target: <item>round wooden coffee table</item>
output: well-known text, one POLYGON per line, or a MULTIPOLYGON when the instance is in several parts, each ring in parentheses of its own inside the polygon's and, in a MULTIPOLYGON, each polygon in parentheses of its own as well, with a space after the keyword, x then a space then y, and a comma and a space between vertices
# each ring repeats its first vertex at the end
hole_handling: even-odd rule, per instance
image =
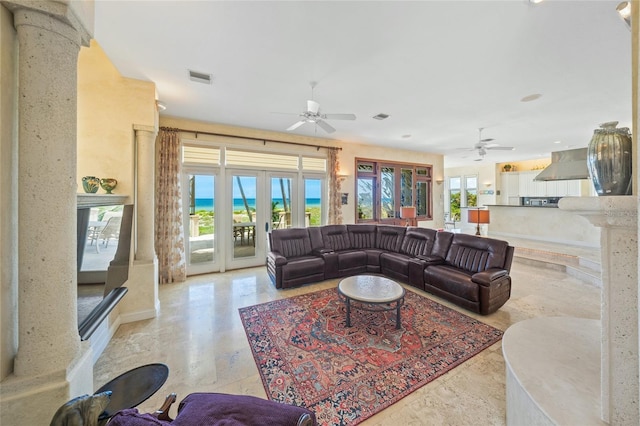
POLYGON ((352 301, 358 302, 352 306, 357 309, 361 309, 371 311, 379 311, 396 310, 396 328, 401 329, 401 307, 404 303, 405 289, 393 280, 381 276, 369 275, 356 275, 341 280, 338 286, 338 291, 340 295, 344 297, 346 308, 346 327, 351 327, 350 314, 351 313, 352 301), (386 309, 383 305, 389 305, 386 309))

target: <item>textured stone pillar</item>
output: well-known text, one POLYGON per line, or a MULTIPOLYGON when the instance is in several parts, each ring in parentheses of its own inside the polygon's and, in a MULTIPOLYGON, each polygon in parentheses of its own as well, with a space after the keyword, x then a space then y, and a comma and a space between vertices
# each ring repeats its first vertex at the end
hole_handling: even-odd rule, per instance
POLYGON ((14 369, 16 375, 34 375, 67 369, 72 359, 78 354, 80 342, 77 329, 76 210, 76 191, 77 59, 81 43, 81 34, 70 23, 50 14, 20 8, 14 11, 14 21, 19 41, 19 196, 19 347, 14 369))
POLYGON ((129 293, 121 303, 121 318, 124 323, 146 319, 155 317, 159 306, 158 293, 158 264, 154 246, 155 190, 155 141, 158 129, 154 126, 134 125, 136 150, 134 204, 135 202, 135 233, 136 237, 134 245, 135 255, 129 271, 128 284, 129 293))
POLYGON ((0 424, 48 424, 54 411, 74 395, 93 391, 93 376, 90 347, 80 342, 77 323, 76 198, 77 61, 81 45, 88 45, 90 36, 85 24, 93 25, 92 9, 86 3, 62 1, 33 1, 13 0, 2 2, 12 13, 18 40, 18 275, 18 349, 14 362, 13 374, 3 380, 0 390, 0 424))
POLYGON ((153 260, 156 256, 154 245, 155 177, 155 141, 157 134, 157 128, 150 126, 134 125, 136 146, 136 162, 135 166, 136 182, 135 198, 136 214, 136 223, 137 237, 135 251, 135 260, 153 260))
POLYGON ((601 350, 601 387, 602 419, 612 425, 640 425, 640 388, 638 379, 640 366, 638 328, 638 209, 636 196, 605 196, 601 197, 562 198, 559 204, 560 209, 572 211, 587 218, 591 223, 601 228, 602 293, 601 316, 602 327, 601 350))

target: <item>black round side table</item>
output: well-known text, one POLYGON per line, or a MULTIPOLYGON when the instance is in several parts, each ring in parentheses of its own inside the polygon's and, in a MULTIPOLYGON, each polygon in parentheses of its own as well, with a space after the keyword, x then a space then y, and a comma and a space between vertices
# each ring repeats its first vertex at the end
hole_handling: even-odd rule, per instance
POLYGON ((99 417, 100 421, 111 417, 118 411, 129 408, 133 408, 146 400, 161 388, 167 379, 169 370, 165 364, 155 363, 138 367, 128 371, 113 379, 98 389, 95 394, 107 391, 112 391, 110 402, 104 411, 99 417))

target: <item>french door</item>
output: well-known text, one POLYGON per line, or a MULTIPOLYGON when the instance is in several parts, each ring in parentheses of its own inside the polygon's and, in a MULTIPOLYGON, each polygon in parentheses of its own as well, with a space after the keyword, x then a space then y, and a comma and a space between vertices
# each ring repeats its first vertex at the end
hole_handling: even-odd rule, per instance
POLYGON ((268 232, 274 229, 297 227, 318 226, 322 224, 325 213, 321 207, 323 198, 324 177, 308 176, 301 180, 297 173, 277 172, 235 168, 221 169, 191 166, 183 169, 184 226, 186 241, 187 273, 191 275, 264 265, 268 248, 268 232))
POLYGON ((215 213, 220 210, 215 206, 220 197, 216 197, 217 175, 214 170, 203 168, 186 168, 184 172, 183 201, 185 239, 186 241, 185 248, 187 264, 187 274, 189 275, 220 271, 224 257, 219 256, 222 248, 217 237, 219 228, 220 230, 218 217, 215 213))

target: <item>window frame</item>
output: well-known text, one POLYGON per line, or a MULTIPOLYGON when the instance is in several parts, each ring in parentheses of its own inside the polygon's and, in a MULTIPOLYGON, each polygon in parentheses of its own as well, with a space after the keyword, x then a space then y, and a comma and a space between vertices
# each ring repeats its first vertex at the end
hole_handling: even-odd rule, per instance
POLYGON ((426 205, 423 214, 418 214, 415 220, 433 220, 433 165, 426 164, 384 161, 362 158, 355 158, 355 167, 356 172, 355 181, 355 192, 356 196, 355 211, 355 223, 379 222, 400 224, 400 222, 405 223, 400 217, 400 208, 404 206, 415 206, 418 200, 418 184, 424 184, 426 189, 426 205), (383 174, 385 168, 393 168, 393 206, 394 212, 393 217, 382 217, 382 206, 383 174), (359 185, 361 179, 371 180, 373 188, 373 214, 371 218, 360 218, 359 185), (411 175, 410 196, 407 192, 407 186, 403 187, 403 182, 406 183, 405 174, 409 170, 411 175), (369 170, 364 170, 365 166, 369 170))

